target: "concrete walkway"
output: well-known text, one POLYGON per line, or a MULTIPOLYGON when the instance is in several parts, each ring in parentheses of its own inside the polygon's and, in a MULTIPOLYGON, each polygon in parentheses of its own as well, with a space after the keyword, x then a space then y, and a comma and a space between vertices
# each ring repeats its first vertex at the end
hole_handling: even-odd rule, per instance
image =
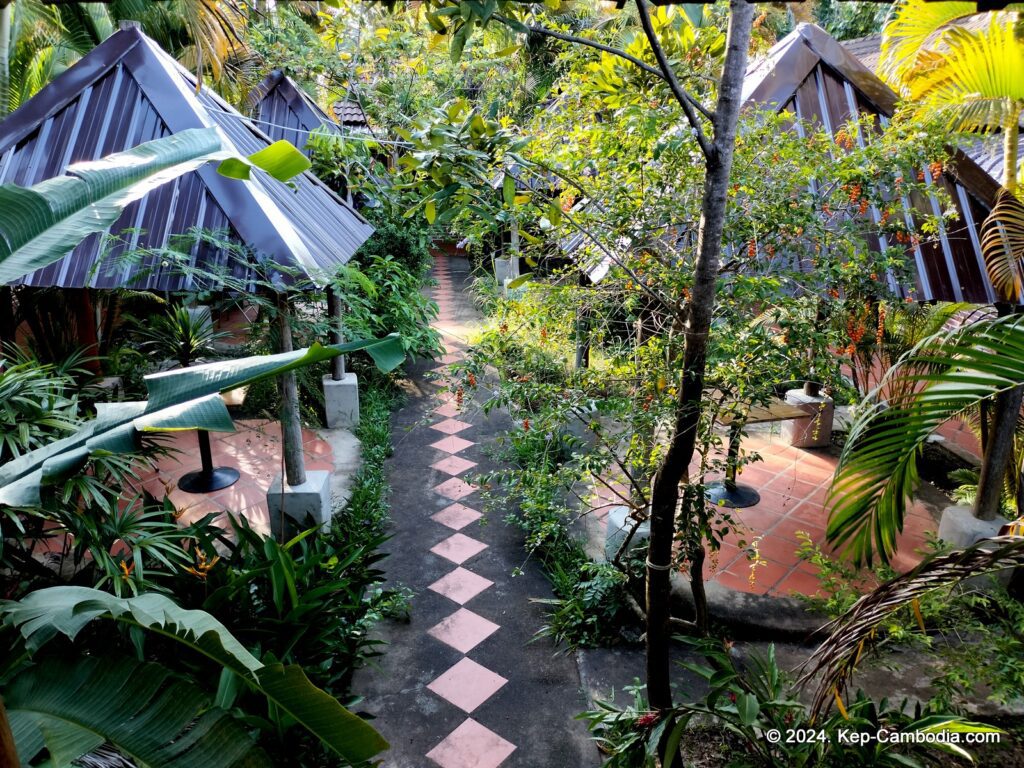
MULTIPOLYGON (((409 622, 389 621, 382 626, 383 657, 356 676, 354 689, 366 698, 360 707, 376 717, 374 724, 392 744, 382 763, 388 768, 515 768, 580 768, 600 765, 600 757, 583 724, 573 718, 588 705, 573 656, 562 653, 547 639, 533 639, 545 620, 545 609, 531 599, 552 597, 550 588, 538 565, 526 560, 520 531, 500 520, 485 517, 477 489, 463 479, 496 468, 483 448, 509 425, 503 414, 485 416, 468 402, 461 411, 438 382, 447 369, 435 363, 412 368, 407 403, 393 418, 395 453, 388 463, 392 497, 392 537, 385 548, 391 554, 383 563, 389 586, 405 586, 414 591, 409 622)), ((447 352, 444 365, 459 360, 478 317, 466 292, 470 272, 465 259, 438 255, 433 274, 439 285, 431 291, 441 310, 436 326, 442 333, 447 352)))

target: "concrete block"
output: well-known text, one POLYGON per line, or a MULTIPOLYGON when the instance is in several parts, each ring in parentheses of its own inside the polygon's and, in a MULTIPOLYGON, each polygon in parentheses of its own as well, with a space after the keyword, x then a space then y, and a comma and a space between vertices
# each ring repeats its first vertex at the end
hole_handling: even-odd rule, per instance
POLYGON ((330 374, 323 376, 323 385, 325 400, 326 419, 328 428, 336 428, 351 429, 359 424, 359 397, 358 380, 356 374, 352 372, 346 372, 341 380, 334 380, 330 374))
POLYGON ((790 445, 800 448, 829 447, 831 440, 834 412, 834 404, 832 398, 825 396, 811 396, 804 393, 802 389, 791 389, 786 392, 785 399, 786 403, 797 407, 809 414, 807 418, 782 421, 782 436, 790 445))
MULTIPOLYGON (((605 557, 609 562, 613 559, 635 523, 630 516, 630 508, 623 506, 615 506, 609 512, 607 518, 607 528, 605 544, 605 557)), ((640 549, 644 549, 650 536, 650 527, 649 520, 641 523, 629 544, 628 553, 640 549)))
POLYGON ((495 258, 493 263, 496 283, 500 286, 503 292, 508 281, 514 278, 512 261, 509 259, 499 258, 495 258))
POLYGON ((300 485, 292 486, 284 482, 281 474, 275 477, 267 493, 268 508, 272 534, 276 539, 282 536, 281 526, 283 521, 285 529, 283 535, 287 537, 295 532, 312 527, 325 525, 330 521, 333 511, 330 484, 331 473, 324 470, 306 471, 306 482, 300 485))
POLYGON ((1001 527, 1009 523, 1006 519, 999 517, 994 520, 980 520, 974 516, 971 508, 966 506, 953 506, 945 509, 941 514, 938 534, 939 538, 957 549, 969 546, 982 539, 997 536, 1001 527))

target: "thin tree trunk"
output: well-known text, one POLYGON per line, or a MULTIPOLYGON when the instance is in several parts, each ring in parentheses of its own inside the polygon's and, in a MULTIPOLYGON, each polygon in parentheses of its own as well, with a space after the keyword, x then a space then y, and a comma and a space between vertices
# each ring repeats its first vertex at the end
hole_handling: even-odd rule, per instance
MULTIPOLYGON (((997 517, 1013 450, 1013 439, 1024 395, 1024 387, 1019 387, 996 396, 994 406, 988 445, 984 447, 983 458, 974 510, 975 516, 983 520, 991 520, 997 517)), ((1019 124, 1020 104, 1016 104, 1004 129, 1004 163, 1005 187, 1013 193, 1017 188, 1017 159, 1019 140, 1019 124)), ((1010 310, 1004 305, 999 307, 999 314, 1004 317, 1010 310)))
MULTIPOLYGON (((289 486, 297 486, 306 482, 306 475, 303 458, 301 425, 296 376, 292 371, 281 375, 278 379, 278 383, 281 400, 281 423, 285 470, 285 480, 289 486)), ((286 297, 280 296, 278 306, 279 337, 279 352, 291 352, 294 348, 290 324, 290 304, 286 297)))
POLYGON ((16 749, 14 738, 11 730, 2 698, 0 698, 0 768, 19 768, 20 762, 16 749))
POLYGON ((705 372, 708 336, 714 307, 728 190, 754 11, 754 6, 744 0, 731 0, 727 50, 713 123, 714 134, 711 154, 707 159, 697 246, 697 256, 686 330, 684 334, 683 379, 676 406, 676 419, 667 453, 652 483, 651 526, 647 563, 647 667, 646 672, 649 701, 653 709, 664 710, 672 706, 670 679, 670 571, 680 484, 688 481, 689 464, 694 456, 705 372))
POLYGON ((11 39, 13 6, 14 0, 0 0, 0 116, 7 114, 10 109, 11 100, 10 95, 10 61, 11 39))
POLYGON ((1019 119, 1022 105, 1017 102, 1011 111, 1011 117, 1004 129, 1004 163, 1005 187, 1011 192, 1016 192, 1018 186, 1017 182, 1018 170, 1019 119))

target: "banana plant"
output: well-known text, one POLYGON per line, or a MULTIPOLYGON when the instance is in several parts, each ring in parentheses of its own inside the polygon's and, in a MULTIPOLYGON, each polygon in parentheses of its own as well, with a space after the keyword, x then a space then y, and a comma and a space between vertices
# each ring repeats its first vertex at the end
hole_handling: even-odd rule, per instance
POLYGON ((252 168, 257 168, 284 182, 307 169, 310 162, 288 141, 279 141, 248 157, 240 157, 226 150, 218 128, 186 130, 170 136, 143 143, 131 149, 96 160, 69 165, 64 176, 53 177, 29 188, 8 184, 0 186, 0 285, 10 283, 61 259, 88 235, 108 231, 127 206, 163 184, 213 161, 219 161, 219 171, 230 178, 249 179, 252 168))
MULTIPOLYGON (((270 766, 269 758, 255 747, 239 723, 221 709, 210 707, 202 692, 161 665, 124 659, 90 658, 71 661, 45 659, 15 675, 2 691, 14 740, 23 765, 47 748, 55 765, 65 765, 108 742, 142 765, 188 768, 195 766, 270 766)), ((365 762, 389 746, 376 730, 310 681, 300 666, 264 663, 250 653, 215 617, 201 610, 186 610, 164 595, 149 593, 126 599, 86 587, 64 586, 38 590, 19 601, 0 604, 4 625, 19 631, 30 656, 60 634, 72 640, 95 619, 111 620, 132 629, 149 631, 175 641, 241 678, 248 686, 351 764, 365 762)))
POLYGON ((359 340, 336 345, 323 346, 315 344, 308 348, 272 355, 263 355, 222 361, 149 375, 144 378, 149 397, 147 401, 97 404, 97 417, 69 436, 27 453, 0 467, 0 507, 26 508, 41 506, 43 488, 58 483, 85 466, 91 455, 102 453, 128 453, 138 449, 144 436, 153 432, 204 429, 210 431, 234 432, 233 422, 220 394, 225 392, 356 351, 365 351, 383 373, 393 370, 406 358, 398 334, 391 334, 381 339, 359 340))

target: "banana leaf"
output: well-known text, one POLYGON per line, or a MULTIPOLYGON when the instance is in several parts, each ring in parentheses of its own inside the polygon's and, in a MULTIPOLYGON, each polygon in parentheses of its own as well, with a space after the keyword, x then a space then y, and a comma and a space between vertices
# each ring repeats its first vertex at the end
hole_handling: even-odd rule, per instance
POLYGON ((145 376, 149 397, 148 401, 109 404, 98 410, 97 417, 72 435, 27 453, 0 467, 0 507, 39 507, 42 503, 42 488, 58 483, 83 467, 92 455, 100 453, 127 453, 139 448, 143 434, 168 430, 204 429, 211 431, 234 431, 230 415, 218 394, 355 351, 366 351, 381 371, 388 372, 402 363, 404 355, 399 335, 391 334, 381 339, 359 340, 337 345, 322 346, 318 344, 292 352, 228 360, 145 376))
POLYGON ((278 142, 244 159, 224 151, 220 133, 215 128, 189 130, 141 144, 127 151, 116 153, 95 161, 77 163, 68 167, 65 175, 46 180, 30 188, 0 184, 0 285, 7 284, 61 259, 88 235, 108 231, 128 205, 160 186, 211 161, 219 160, 222 175, 240 177, 239 168, 245 168, 244 178, 248 178, 248 169, 257 166, 282 182, 308 168, 308 160, 289 142, 278 142))
POLYGON ((60 633, 72 639, 94 619, 104 618, 155 632, 177 641, 235 673, 328 746, 351 763, 366 761, 387 748, 388 744, 370 725, 343 707, 337 700, 312 684, 299 666, 276 664, 265 665, 242 646, 223 624, 205 611, 184 609, 163 594, 147 593, 131 598, 120 598, 93 588, 65 586, 36 590, 20 601, 0 604, 4 624, 20 631, 30 652, 36 651, 60 633))
POLYGON ((137 764, 166 768, 263 768, 272 765, 268 756, 256 746, 243 725, 222 709, 210 708, 206 694, 159 664, 139 662, 128 658, 109 659, 92 657, 76 659, 49 659, 20 672, 4 690, 4 701, 21 764, 28 765, 47 750, 51 766, 66 766, 108 742, 137 764))

